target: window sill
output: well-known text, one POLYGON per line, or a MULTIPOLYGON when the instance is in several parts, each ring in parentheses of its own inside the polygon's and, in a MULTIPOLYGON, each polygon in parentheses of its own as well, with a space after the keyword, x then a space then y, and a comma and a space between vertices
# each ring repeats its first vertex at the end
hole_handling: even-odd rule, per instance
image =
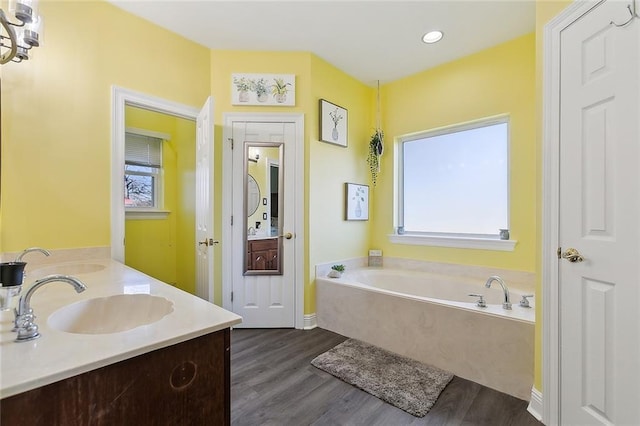
POLYGON ((442 236, 410 234, 392 234, 388 235, 390 243, 443 247, 455 248, 476 249, 503 251, 514 251, 517 240, 501 240, 497 238, 468 237, 460 236, 442 236))
POLYGON ((149 209, 148 210, 142 209, 135 209, 137 210, 129 209, 125 209, 125 220, 159 220, 166 219, 171 212, 167 210, 163 210, 149 209))

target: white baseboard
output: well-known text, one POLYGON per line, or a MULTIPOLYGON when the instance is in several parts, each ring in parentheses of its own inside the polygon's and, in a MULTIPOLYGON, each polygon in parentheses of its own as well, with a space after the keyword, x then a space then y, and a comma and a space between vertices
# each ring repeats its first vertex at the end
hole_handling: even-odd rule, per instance
POLYGON ((311 314, 305 314, 303 320, 303 329, 308 330, 313 329, 317 327, 317 316, 316 312, 311 314))
POLYGON ((531 397, 530 402, 526 410, 532 415, 539 421, 542 421, 543 415, 543 396, 541 392, 534 387, 531 392, 531 397))

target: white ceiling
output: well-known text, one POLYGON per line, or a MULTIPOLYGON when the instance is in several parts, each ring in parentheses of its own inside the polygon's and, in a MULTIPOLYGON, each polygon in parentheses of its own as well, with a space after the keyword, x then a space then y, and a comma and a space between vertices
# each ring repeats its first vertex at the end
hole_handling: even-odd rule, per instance
POLYGON ((405 1, 336 0, 297 1, 145 0, 108 0, 119 7, 198 43, 213 49, 294 51, 310 51, 369 86, 379 80, 383 83, 404 77, 534 31, 535 23, 535 0, 405 1), (426 45, 421 40, 422 34, 434 28, 444 32, 444 39, 433 45, 426 45))

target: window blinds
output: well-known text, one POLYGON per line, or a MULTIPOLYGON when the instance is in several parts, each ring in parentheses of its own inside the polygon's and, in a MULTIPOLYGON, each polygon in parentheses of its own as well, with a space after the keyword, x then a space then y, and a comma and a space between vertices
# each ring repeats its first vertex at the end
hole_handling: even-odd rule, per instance
POLYGON ((162 164, 162 139, 127 132, 125 135, 125 163, 130 165, 147 166, 160 168, 162 164))

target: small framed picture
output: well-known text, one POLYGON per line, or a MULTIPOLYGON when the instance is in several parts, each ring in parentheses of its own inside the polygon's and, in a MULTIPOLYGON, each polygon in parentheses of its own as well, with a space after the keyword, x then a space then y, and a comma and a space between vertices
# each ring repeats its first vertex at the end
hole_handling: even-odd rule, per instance
POLYGON ((338 145, 343 147, 347 147, 348 126, 348 111, 344 108, 323 99, 320 99, 319 109, 320 113, 319 124, 320 133, 319 138, 322 141, 338 145))
POLYGON ((369 219, 369 186, 351 183, 345 183, 345 220, 356 220, 365 221, 369 219))

